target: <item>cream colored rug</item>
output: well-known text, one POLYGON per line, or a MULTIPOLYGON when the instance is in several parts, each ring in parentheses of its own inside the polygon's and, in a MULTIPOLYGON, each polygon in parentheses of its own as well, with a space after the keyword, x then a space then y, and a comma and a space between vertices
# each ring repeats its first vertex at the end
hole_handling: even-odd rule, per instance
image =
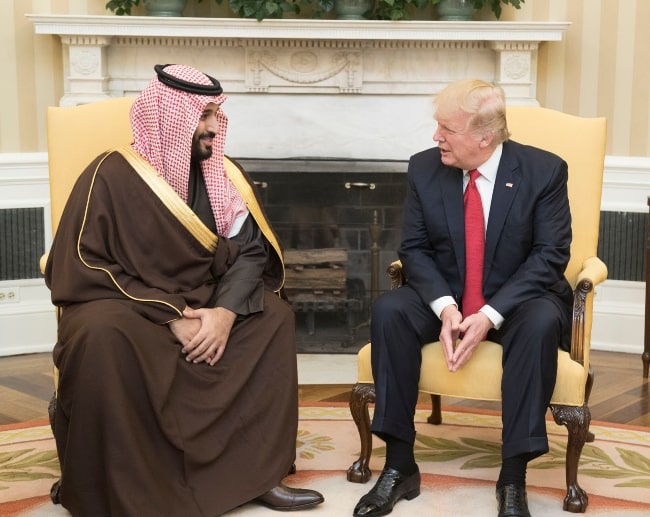
MULTIPOLYGON (((494 489, 500 462, 500 419, 499 415, 454 409, 443 413, 443 426, 433 426, 426 423, 427 411, 419 410, 416 416, 418 435, 416 454, 422 474, 422 494, 412 501, 400 501, 391 515, 396 517, 459 516, 496 516, 494 489)), ((296 516, 349 516, 358 499, 370 489, 384 462, 382 442, 376 441, 371 464, 373 478, 366 485, 346 482, 346 470, 358 456, 359 444, 357 432, 347 406, 323 405, 301 407, 297 454, 297 474, 287 477, 285 483, 291 486, 313 488, 324 493, 325 503, 312 510, 290 513, 296 516)), ((586 515, 634 517, 650 516, 650 429, 594 423, 592 429, 596 435, 596 441, 584 447, 579 472, 579 484, 589 493, 589 504, 586 515)), ((63 508, 51 504, 48 495, 50 486, 59 476, 52 435, 45 421, 19 426, 0 428, 0 516, 65 517, 70 515, 63 508)), ((566 430, 548 421, 551 452, 531 463, 528 472, 528 495, 531 514, 536 517, 569 515, 561 510, 565 487, 564 463, 566 430)), ((275 515, 268 509, 252 504, 248 504, 228 513, 228 517, 275 515)))

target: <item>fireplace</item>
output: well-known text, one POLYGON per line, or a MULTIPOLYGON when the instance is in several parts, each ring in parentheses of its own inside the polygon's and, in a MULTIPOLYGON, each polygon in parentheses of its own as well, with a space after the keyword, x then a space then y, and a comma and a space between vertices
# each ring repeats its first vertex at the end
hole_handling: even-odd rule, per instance
POLYGON ((56 35, 61 42, 63 94, 58 103, 66 107, 113 97, 134 96, 150 81, 154 64, 172 62, 189 64, 219 79, 229 99, 223 108, 229 117, 227 153, 234 157, 252 157, 240 160, 261 187, 267 212, 285 247, 300 257, 290 273, 307 270, 314 283, 305 288, 302 280, 293 285, 300 352, 355 352, 368 338, 368 309, 373 297, 389 287, 384 268, 397 257, 405 183, 406 158, 432 145, 433 122, 430 98, 453 80, 474 76, 503 86, 510 104, 537 105, 536 90, 538 47, 546 42, 561 41, 568 22, 473 22, 281 19, 260 21, 236 18, 177 18, 34 14, 29 16, 38 35, 56 35), (332 286, 322 279, 329 274, 332 286))
POLYGON ((267 214, 286 252, 287 271, 287 295, 296 313, 299 353, 354 353, 367 342, 369 335, 368 324, 370 303, 380 293, 390 287, 385 271, 388 265, 397 258, 396 251, 400 241, 403 200, 405 196, 405 174, 407 163, 403 161, 326 159, 318 158, 272 159, 237 158, 238 162, 248 171, 258 185, 267 214), (311 273, 301 276, 304 268, 312 268, 311 273))

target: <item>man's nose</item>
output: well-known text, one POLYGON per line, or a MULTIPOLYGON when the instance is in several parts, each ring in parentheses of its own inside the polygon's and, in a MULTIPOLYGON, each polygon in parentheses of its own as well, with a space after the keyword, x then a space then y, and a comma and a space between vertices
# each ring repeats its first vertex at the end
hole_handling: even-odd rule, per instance
POLYGON ((218 127, 218 118, 216 114, 211 116, 207 117, 206 122, 206 127, 211 131, 216 132, 216 128, 218 127))

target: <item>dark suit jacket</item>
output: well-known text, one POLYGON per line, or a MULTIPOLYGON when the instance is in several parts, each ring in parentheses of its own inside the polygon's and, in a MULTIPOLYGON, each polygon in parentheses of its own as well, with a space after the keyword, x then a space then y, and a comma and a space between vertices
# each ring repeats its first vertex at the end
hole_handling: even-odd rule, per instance
MULTIPOLYGON (((486 232, 483 289, 486 302, 505 318, 522 302, 542 295, 549 290, 557 292, 564 299, 571 296, 571 289, 563 274, 569 260, 571 237, 571 218, 567 192, 567 163, 554 154, 532 147, 509 141, 503 144, 503 151, 496 178, 486 232)), ((403 239, 398 253, 404 267, 407 281, 427 304, 442 296, 451 295, 460 306, 465 276, 465 254, 462 170, 443 165, 438 148, 430 148, 411 157, 408 170, 408 186, 404 212, 403 239)))

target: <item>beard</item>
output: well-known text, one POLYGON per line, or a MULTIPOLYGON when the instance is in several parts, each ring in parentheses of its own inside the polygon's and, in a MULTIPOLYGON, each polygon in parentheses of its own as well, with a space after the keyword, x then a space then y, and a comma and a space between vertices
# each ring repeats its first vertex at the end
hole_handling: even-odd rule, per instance
POLYGON ((194 135, 192 142, 192 147, 191 154, 192 160, 197 161, 203 161, 208 159, 212 156, 213 152, 212 145, 206 146, 201 139, 201 137, 205 137, 214 138, 215 134, 210 132, 199 135, 194 135))

